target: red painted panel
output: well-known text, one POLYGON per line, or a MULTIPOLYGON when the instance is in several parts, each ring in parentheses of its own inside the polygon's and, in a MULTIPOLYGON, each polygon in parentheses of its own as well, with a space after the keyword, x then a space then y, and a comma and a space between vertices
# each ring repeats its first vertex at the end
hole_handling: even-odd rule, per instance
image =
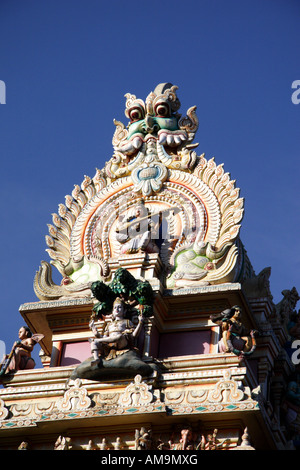
POLYGON ((180 332, 165 333, 160 336, 159 354, 159 358, 163 358, 175 356, 195 355, 200 354, 209 354, 210 350, 211 332, 208 328, 208 330, 180 332))
POLYGON ((63 346, 60 364, 62 366, 66 366, 78 364, 82 362, 87 358, 91 357, 91 349, 89 341, 82 341, 78 342, 65 343, 63 346))

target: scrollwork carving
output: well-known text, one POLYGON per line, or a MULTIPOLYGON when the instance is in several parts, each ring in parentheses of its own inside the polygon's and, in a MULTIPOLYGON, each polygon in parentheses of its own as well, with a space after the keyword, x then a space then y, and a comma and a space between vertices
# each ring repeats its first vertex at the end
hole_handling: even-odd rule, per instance
POLYGON ((238 383, 232 378, 230 369, 223 372, 223 379, 217 382, 213 389, 209 392, 208 397, 208 401, 213 403, 228 402, 238 402, 244 400, 244 392, 238 387, 238 383))
POLYGON ((0 401, 0 421, 6 419, 9 413, 9 411, 7 407, 6 408, 5 403, 1 398, 0 401))
POLYGON ((62 411, 80 410, 84 410, 88 409, 91 405, 91 400, 88 396, 86 388, 83 387, 80 379, 76 379, 73 386, 68 390, 65 393, 63 398, 57 401, 56 405, 59 410, 62 411))
POLYGON ((139 406, 146 405, 150 404, 153 400, 152 386, 148 385, 142 381, 142 377, 140 375, 136 375, 133 382, 127 386, 124 392, 121 396, 118 403, 122 406, 139 406))

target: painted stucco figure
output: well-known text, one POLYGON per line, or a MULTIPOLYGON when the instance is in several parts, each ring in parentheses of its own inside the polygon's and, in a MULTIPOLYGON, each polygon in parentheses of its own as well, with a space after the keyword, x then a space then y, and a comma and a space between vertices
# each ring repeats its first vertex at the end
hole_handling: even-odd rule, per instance
POLYGON ((105 324, 103 334, 100 334, 96 327, 93 319, 90 323, 90 327, 95 337, 91 342, 91 350, 95 362, 97 363, 100 357, 104 357, 107 360, 113 359, 122 354, 128 351, 134 347, 134 342, 141 331, 144 319, 142 315, 139 315, 138 319, 138 323, 136 327, 133 324, 126 316, 126 307, 124 302, 118 297, 114 302, 111 317, 111 321, 107 324, 105 324))
POLYGON ((45 336, 41 334, 33 334, 27 326, 22 326, 19 330, 18 337, 19 335, 19 340, 14 342, 11 352, 4 360, 2 366, 1 364, 0 376, 5 374, 6 372, 9 373, 16 372, 20 370, 31 369, 35 368, 35 362, 31 355, 35 345, 45 336))
POLYGON ((150 215, 143 201, 141 200, 131 209, 129 209, 127 214, 124 218, 118 225, 116 229, 116 238, 118 242, 122 244, 121 250, 121 254, 131 254, 139 252, 158 253, 159 249, 154 241, 157 237, 157 232, 159 228, 159 220, 155 221, 150 215))
POLYGON ((231 243, 227 243, 219 250, 214 250, 210 243, 203 243, 197 236, 191 239, 190 243, 187 242, 185 246, 181 248, 173 255, 174 259, 174 265, 173 270, 169 277, 168 282, 169 287, 180 287, 204 284, 205 285, 209 284, 209 280, 207 279, 207 275, 217 269, 218 264, 225 257, 231 246, 231 243))
POLYGON ((168 443, 160 442, 157 448, 160 450, 172 450, 189 451, 194 450, 198 451, 207 450, 216 450, 221 449, 226 440, 218 441, 217 438, 218 429, 214 429, 212 433, 210 433, 206 436, 203 434, 196 431, 190 426, 187 426, 181 429, 179 442, 174 442, 174 434, 171 438, 168 443))
POLYGON ((146 281, 136 280, 133 275, 123 268, 119 268, 115 273, 113 281, 109 284, 99 281, 93 283, 92 288, 93 295, 98 301, 91 316, 90 327, 95 337, 91 339, 91 348, 92 356, 80 364, 72 373, 70 379, 83 378, 99 381, 103 379, 110 379, 124 377, 135 377, 138 373, 142 376, 148 376, 158 370, 155 364, 144 362, 141 358, 141 352, 138 348, 137 340, 143 329, 143 325, 147 318, 153 314, 152 305, 154 300, 151 285, 146 281), (99 319, 104 322, 102 331, 97 330, 96 323, 99 319), (134 324, 134 317, 138 321, 134 324))
POLYGON ((213 322, 221 326, 222 337, 219 343, 219 352, 232 352, 241 357, 252 354, 256 348, 256 341, 255 336, 258 332, 256 330, 247 328, 242 322, 241 319, 242 309, 238 306, 234 306, 231 308, 225 310, 219 314, 215 314, 210 317, 213 322))

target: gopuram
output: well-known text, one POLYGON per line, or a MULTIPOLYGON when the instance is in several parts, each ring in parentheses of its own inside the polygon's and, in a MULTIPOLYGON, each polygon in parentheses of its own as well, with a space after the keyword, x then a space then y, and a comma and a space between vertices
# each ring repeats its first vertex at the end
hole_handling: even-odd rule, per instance
POLYGON ((300 341, 299 313, 296 308, 299 297, 295 287, 283 291, 283 300, 275 306, 270 289, 270 267, 256 275, 239 236, 244 213, 244 200, 229 173, 222 164, 197 153, 194 138, 199 125, 195 105, 181 115, 177 87, 169 83, 158 84, 144 101, 129 93, 125 95, 127 125, 115 120, 112 158, 92 177, 85 176, 54 214, 45 240, 50 261, 42 261, 33 281, 37 302, 22 304, 19 311, 25 323, 9 355, 3 359, 0 374, 0 449, 41 450, 237 450, 281 450, 298 448, 300 433, 300 375, 297 370, 300 341), (33 348, 40 348, 41 367, 36 367, 31 355, 33 348), (53 267, 61 277, 60 285, 53 281, 53 267))

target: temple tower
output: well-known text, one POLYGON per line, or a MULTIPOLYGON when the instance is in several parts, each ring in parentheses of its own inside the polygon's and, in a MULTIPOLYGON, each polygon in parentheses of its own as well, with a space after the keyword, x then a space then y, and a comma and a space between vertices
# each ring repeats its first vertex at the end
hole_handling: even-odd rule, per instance
POLYGON ((291 443, 291 430, 282 419, 282 398, 294 368, 285 348, 289 336, 285 321, 295 309, 274 306, 269 286, 269 268, 256 276, 239 235, 244 212, 244 200, 225 166, 197 153, 194 140, 198 125, 195 105, 189 108, 184 116, 179 114, 180 104, 176 86, 165 82, 157 86, 144 101, 129 93, 125 95, 125 114, 129 121, 128 125, 115 121, 112 158, 92 177, 86 176, 58 208, 52 219, 46 241, 51 263, 43 260, 34 280, 34 288, 38 301, 21 305, 20 313, 33 333, 39 335, 43 368, 23 368, 3 373, 1 379, 4 386, 0 391, 0 448, 73 449, 231 450, 241 447, 260 449, 286 449, 291 443), (52 268, 59 270, 62 279, 59 286, 52 281, 52 268))

